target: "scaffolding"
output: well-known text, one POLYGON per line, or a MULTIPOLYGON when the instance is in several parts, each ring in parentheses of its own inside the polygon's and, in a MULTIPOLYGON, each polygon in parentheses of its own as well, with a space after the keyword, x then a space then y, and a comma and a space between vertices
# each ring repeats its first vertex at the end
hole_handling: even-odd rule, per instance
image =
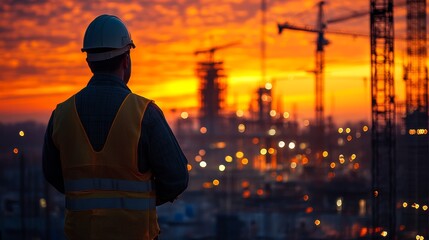
POLYGON ((221 111, 225 108, 226 86, 226 76, 224 72, 223 63, 222 61, 201 61, 197 63, 196 74, 200 81, 199 95, 200 97, 200 125, 207 128, 208 132, 213 132, 216 127, 217 121, 220 117, 221 111))
POLYGON ((396 142, 395 129, 395 109, 394 86, 394 40, 393 7, 393 0, 370 0, 370 24, 371 46, 371 87, 372 109, 372 172, 373 176, 372 183, 373 192, 372 197, 372 239, 385 239, 386 235, 390 239, 396 239, 396 210, 395 179, 396 175, 395 171, 396 165, 395 146, 396 142))
MULTIPOLYGON (((403 201, 424 205, 428 205, 429 193, 429 185, 427 175, 429 168, 429 164, 428 159, 429 155, 428 128, 428 78, 426 62, 427 60, 426 37, 426 0, 407 0, 407 37, 406 62, 404 65, 404 78, 406 89, 405 114, 405 138, 406 150, 405 156, 400 163, 400 169, 402 169, 404 178, 404 184, 400 186, 399 193, 403 201)), ((429 220, 426 215, 414 209, 404 209, 402 223, 407 224, 408 231, 416 232, 421 235, 427 236, 429 232, 428 228, 429 220)))

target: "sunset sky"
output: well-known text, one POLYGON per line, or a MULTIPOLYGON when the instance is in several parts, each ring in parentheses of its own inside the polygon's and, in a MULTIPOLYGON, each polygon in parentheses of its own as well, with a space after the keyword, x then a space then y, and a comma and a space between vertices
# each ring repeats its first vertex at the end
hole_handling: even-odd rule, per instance
MULTIPOLYGON (((53 0, 3 0, 0 8, 0 122, 9 122, 31 120, 46 122, 57 103, 63 101, 86 85, 91 75, 85 61, 85 54, 80 51, 84 32, 89 23, 97 16, 104 13, 116 15, 126 23, 137 47, 132 51, 133 71, 129 86, 134 92, 156 101, 170 119, 173 115, 171 109, 193 111, 198 107, 198 80, 194 74, 196 62, 204 56, 194 56, 193 51, 239 41, 238 45, 218 51, 214 57, 223 61, 228 77, 228 108, 232 111, 239 109, 246 110, 257 87, 263 85, 261 78, 260 40, 261 0, 155 0, 151 1, 53 0)), ((295 104, 299 120, 314 118, 314 76, 306 71, 314 70, 315 34, 288 30, 278 36, 276 23, 285 21, 302 25, 315 25, 318 1, 308 0, 267 0, 266 51, 267 61, 266 75, 267 81, 277 77, 276 102, 281 104, 283 111, 291 111, 295 104)), ((325 88, 325 115, 333 115, 336 122, 370 120, 370 59, 369 38, 357 38, 329 34, 325 37, 332 43, 326 47, 325 88)), ((325 15, 327 19, 369 9, 369 0, 328 1, 325 7, 325 15)), ((397 100, 404 101, 404 84, 401 78, 405 41, 395 41, 396 71, 395 75, 397 100)), ((369 16, 327 26, 329 30, 338 30, 369 34, 369 16)), ((405 36, 405 8, 396 8, 395 13, 395 34, 405 36)))

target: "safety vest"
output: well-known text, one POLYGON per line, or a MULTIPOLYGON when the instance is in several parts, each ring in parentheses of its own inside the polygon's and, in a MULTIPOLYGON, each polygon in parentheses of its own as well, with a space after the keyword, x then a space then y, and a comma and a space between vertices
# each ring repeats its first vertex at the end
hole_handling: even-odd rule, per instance
POLYGON ((64 183, 66 203, 65 225, 64 230, 68 240, 80 239, 103 240, 110 239, 154 239, 159 233, 156 211, 156 201, 151 172, 140 173, 138 169, 138 144, 141 132, 141 122, 149 100, 131 93, 123 101, 115 117, 102 150, 98 152, 94 151, 78 115, 75 104, 75 96, 58 105, 55 111, 52 138, 60 154, 64 183))

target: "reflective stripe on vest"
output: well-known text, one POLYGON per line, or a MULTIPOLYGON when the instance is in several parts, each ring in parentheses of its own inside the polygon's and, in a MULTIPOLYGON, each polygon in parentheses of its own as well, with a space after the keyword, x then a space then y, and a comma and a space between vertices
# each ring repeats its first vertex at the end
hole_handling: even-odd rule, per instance
POLYGON ((119 209, 138 210, 142 211, 146 210, 155 209, 155 199, 151 198, 146 199, 140 198, 84 198, 74 199, 66 197, 66 203, 65 205, 68 210, 76 211, 80 211, 98 209, 119 209))
POLYGON ((152 191, 152 181, 134 181, 117 179, 99 178, 88 178, 90 179, 66 180, 65 179, 64 185, 66 193, 67 192, 80 191, 95 190, 107 190, 135 192, 148 192, 152 191))

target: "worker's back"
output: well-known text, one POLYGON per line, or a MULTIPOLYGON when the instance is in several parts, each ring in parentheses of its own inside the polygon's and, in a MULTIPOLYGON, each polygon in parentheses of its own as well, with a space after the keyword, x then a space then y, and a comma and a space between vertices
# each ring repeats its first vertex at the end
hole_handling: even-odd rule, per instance
POLYGON ((131 75, 131 62, 130 51, 135 46, 127 29, 119 18, 109 15, 101 15, 92 21, 85 33, 83 51, 87 53, 88 66, 94 74, 86 87, 58 106, 51 116, 46 131, 43 152, 43 169, 46 180, 66 197, 66 211, 65 232, 68 239, 155 239, 159 233, 155 206, 174 201, 186 188, 188 181, 187 161, 161 111, 152 101, 131 93, 127 85, 131 75))

